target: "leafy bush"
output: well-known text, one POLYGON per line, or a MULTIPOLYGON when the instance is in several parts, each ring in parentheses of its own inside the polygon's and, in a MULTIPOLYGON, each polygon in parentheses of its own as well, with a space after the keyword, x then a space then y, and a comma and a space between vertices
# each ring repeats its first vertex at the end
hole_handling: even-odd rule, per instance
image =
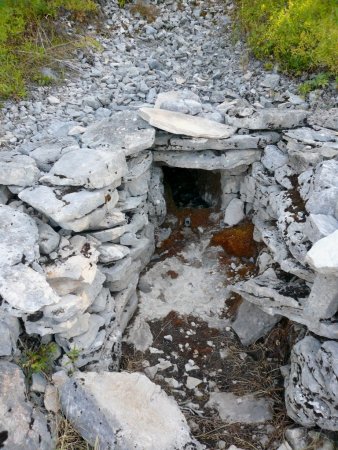
POLYGON ((270 59, 279 63, 282 68, 297 74, 307 71, 323 70, 337 74, 338 46, 338 29, 337 25, 338 7, 336 0, 237 0, 237 10, 236 14, 241 27, 246 34, 248 42, 257 58, 270 59))
POLYGON ((17 97, 23 97, 26 93, 26 82, 40 76, 37 72, 39 68, 55 59, 55 49, 70 39, 62 33, 62 27, 58 19, 61 14, 68 13, 72 19, 82 22, 89 16, 97 12, 97 6, 94 0, 0 0, 0 98, 17 97))

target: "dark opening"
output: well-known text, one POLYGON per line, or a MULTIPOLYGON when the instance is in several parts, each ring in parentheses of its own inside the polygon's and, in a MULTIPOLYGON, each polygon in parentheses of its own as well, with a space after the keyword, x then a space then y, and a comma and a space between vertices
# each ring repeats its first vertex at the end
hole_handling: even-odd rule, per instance
POLYGON ((204 208, 216 208, 220 205, 221 191, 220 174, 215 172, 205 170, 193 169, 187 169, 171 167, 162 167, 164 175, 164 184, 167 195, 172 199, 177 208, 195 208, 199 209, 204 208))

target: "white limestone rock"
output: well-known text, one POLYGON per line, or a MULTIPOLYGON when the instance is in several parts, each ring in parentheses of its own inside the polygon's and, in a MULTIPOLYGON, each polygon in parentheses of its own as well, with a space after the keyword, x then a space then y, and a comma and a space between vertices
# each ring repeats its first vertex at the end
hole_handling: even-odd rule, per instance
POLYGON ((154 152, 154 161, 165 163, 169 166, 194 169, 213 170, 229 170, 233 174, 241 173, 245 171, 249 165, 256 161, 259 161, 261 154, 261 150, 243 150, 239 151, 235 150, 229 150, 220 155, 219 155, 212 151, 188 152, 180 152, 172 151, 168 152, 162 151, 158 151, 154 152), (236 169, 236 173, 234 173, 234 169, 236 169))
POLYGON ((206 407, 215 408, 218 412, 222 420, 223 420, 227 423, 238 423, 252 424, 263 423, 272 419, 272 404, 271 400, 263 398, 259 398, 252 394, 249 394, 241 397, 237 396, 230 392, 211 392, 209 401, 206 403, 206 407))
POLYGON ((1 428, 1 447, 5 450, 52 450, 55 446, 46 419, 31 403, 27 398, 25 380, 25 376, 19 367, 7 361, 0 361, 0 406, 1 428))
POLYGON ((309 113, 308 111, 300 110, 269 108, 267 109, 263 109, 255 112, 253 116, 242 118, 232 117, 228 115, 226 117, 226 123, 237 128, 244 128, 252 130, 265 130, 267 129, 276 130, 294 128, 301 126, 305 123, 309 113))
MULTIPOLYGON (((264 133, 249 135, 234 135, 226 139, 189 138, 171 137, 167 146, 168 150, 180 151, 191 151, 214 150, 222 151, 225 150, 240 150, 264 148, 266 145, 276 143, 280 137, 279 133, 273 132, 262 132, 264 133)), ((161 145, 158 145, 157 149, 161 149, 161 145)))
POLYGON ((39 257, 38 241, 39 237, 38 233, 38 229, 33 219, 26 214, 9 206, 4 205, 0 205, 0 267, 4 265, 14 265, 20 262, 31 263, 39 257))
POLYGON ((247 301, 243 300, 238 309, 234 320, 231 325, 232 328, 238 336, 243 346, 247 346, 252 344, 265 335, 281 320, 281 316, 277 315, 270 315, 266 313, 260 308, 254 304, 247 301))
POLYGON ((125 157, 122 151, 109 152, 105 149, 98 148, 94 149, 81 148, 81 149, 68 152, 63 155, 53 166, 49 173, 41 178, 39 182, 60 186, 83 186, 90 189, 100 189, 114 184, 122 178, 127 172, 127 166, 125 161, 125 157))
POLYGON ((262 164, 270 171, 273 172, 280 167, 288 163, 288 154, 282 151, 276 146, 272 145, 268 145, 265 149, 263 155, 261 159, 262 164))
POLYGON ((106 243, 101 245, 98 247, 98 252, 100 253, 99 260, 102 263, 108 263, 112 262, 117 261, 124 258, 125 256, 129 255, 130 251, 129 248, 124 245, 114 244, 110 243, 106 243))
POLYGON ((40 252, 45 255, 47 255, 54 251, 58 247, 60 240, 60 235, 49 225, 36 218, 35 220, 38 228, 39 238, 39 242, 38 240, 40 252))
MULTIPOLYGON (((82 218, 102 206, 110 202, 117 203, 118 198, 118 194, 114 193, 115 189, 105 188, 93 191, 89 191, 76 188, 75 192, 67 193, 67 190, 48 187, 40 185, 34 188, 29 188, 19 193, 19 198, 30 205, 37 210, 53 220, 66 229, 77 231, 81 231, 87 227, 88 223, 71 223, 82 218)), ((104 216, 105 210, 102 214, 101 220, 104 216)))
POLYGON ((51 169, 52 165, 64 154, 70 151, 80 148, 78 144, 75 139, 65 137, 58 138, 52 137, 54 138, 48 138, 37 142, 31 143, 25 143, 18 149, 23 153, 28 155, 35 160, 36 163, 40 170, 47 172, 51 169))
POLYGON ((122 150, 126 156, 136 154, 151 147, 155 139, 155 130, 139 117, 137 113, 133 111, 122 111, 112 115, 111 117, 104 119, 89 126, 81 137, 83 144, 91 148, 105 146, 109 151, 114 152, 122 150))
POLYGON ((40 172, 36 165, 35 161, 30 157, 19 153, 15 151, 3 150, 0 153, 0 185, 14 185, 22 187, 30 186, 36 183, 40 176, 40 172))
POLYGON ((338 431, 338 415, 336 406, 338 403, 338 390, 336 381, 338 376, 338 362, 337 357, 338 347, 338 343, 334 341, 326 341, 322 343, 311 336, 307 336, 296 344, 292 349, 290 370, 285 379, 285 398, 288 415, 297 423, 308 428, 316 426, 327 430, 338 431))
POLYGON ((76 375, 60 387, 60 399, 63 412, 83 437, 93 446, 98 441, 101 450, 117 447, 127 449, 134 448, 138 450, 172 450, 188 448, 200 449, 204 448, 190 436, 190 431, 185 419, 174 400, 166 395, 161 388, 153 383, 144 375, 137 373, 86 372, 76 375))
POLYGON ((323 274, 328 274, 338 276, 338 230, 334 232, 316 242, 306 255, 306 262, 317 272, 323 274))
POLYGON ((230 127, 204 118, 191 116, 186 114, 161 109, 141 108, 138 112, 140 116, 149 123, 149 124, 158 128, 174 134, 180 134, 195 137, 212 138, 216 139, 227 138, 234 134, 236 130, 234 127, 230 127))
POLYGON ((316 109, 316 111, 311 114, 308 118, 308 123, 311 125, 317 125, 323 127, 325 127, 338 131, 338 108, 333 108, 326 110, 320 109, 316 109))
POLYGON ((31 314, 36 312, 48 305, 56 304, 60 301, 59 297, 48 284, 44 276, 30 268, 22 264, 18 264, 12 267, 6 266, 2 267, 0 274, 0 295, 3 299, 1 309, 17 317, 21 317, 25 314, 31 314))
POLYGON ((194 115, 198 114, 202 112, 202 106, 198 95, 192 92, 188 91, 171 91, 167 92, 159 93, 156 99, 155 103, 154 108, 158 108, 171 111, 194 115))
POLYGON ((75 292, 79 288, 83 288, 93 283, 97 274, 97 263, 99 255, 95 243, 87 239, 83 236, 77 235, 70 239, 60 246, 59 257, 51 264, 46 265, 45 269, 46 277, 49 283, 56 291, 60 295, 64 295, 75 292))
POLYGON ((20 331, 20 327, 19 320, 15 317, 8 315, 4 312, 0 312, 0 337, 1 335, 0 344, 0 356, 11 356, 16 350, 17 346, 16 344, 19 337, 20 331))
POLYGON ((227 227, 231 227, 236 225, 242 221, 245 217, 244 210, 244 205, 243 201, 237 198, 233 198, 235 199, 231 200, 227 207, 225 211, 224 218, 224 222, 226 226, 227 227))
POLYGON ((337 230, 338 230, 338 222, 333 216, 320 214, 309 214, 306 220, 305 226, 304 227, 304 231, 307 236, 310 240, 310 241, 314 243, 323 238, 327 236, 337 230))

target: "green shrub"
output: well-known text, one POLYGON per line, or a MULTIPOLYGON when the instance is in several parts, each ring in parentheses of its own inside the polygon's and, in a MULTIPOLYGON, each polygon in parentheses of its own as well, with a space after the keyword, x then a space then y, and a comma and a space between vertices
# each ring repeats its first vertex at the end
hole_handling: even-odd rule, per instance
POLYGON ((38 348, 34 349, 27 349, 24 353, 21 361, 21 365, 25 372, 29 378, 33 373, 41 373, 48 374, 51 370, 54 359, 57 354, 57 345, 53 342, 46 344, 41 344, 38 348))
POLYGON ((248 42, 256 57, 263 59, 270 59, 279 63, 281 68, 297 74, 307 71, 324 70, 337 74, 338 48, 338 29, 337 25, 338 5, 336 0, 237 0, 236 16, 242 29, 246 33, 248 42))
POLYGON ((44 82, 38 75, 39 68, 46 64, 51 64, 56 61, 62 45, 70 40, 62 31, 61 22, 57 20, 61 14, 69 13, 70 18, 82 23, 95 12, 96 14, 98 8, 94 0, 0 0, 0 98, 12 97, 16 98, 25 97, 27 81, 37 79, 44 82))
POLYGON ((304 96, 305 96, 312 91, 316 89, 326 88, 329 84, 329 74, 325 73, 321 73, 312 79, 306 81, 300 85, 298 89, 300 94, 304 96))

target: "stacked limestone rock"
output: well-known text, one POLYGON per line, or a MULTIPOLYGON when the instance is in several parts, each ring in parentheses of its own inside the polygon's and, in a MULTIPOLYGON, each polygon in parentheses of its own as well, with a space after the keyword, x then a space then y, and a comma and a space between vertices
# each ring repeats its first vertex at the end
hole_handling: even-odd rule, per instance
MULTIPOLYGON (((305 326, 316 336, 308 336, 296 344, 291 356, 291 367, 284 369, 286 377, 286 402, 290 416, 300 424, 338 430, 337 389, 332 380, 337 378, 338 331, 335 317, 338 307, 337 263, 338 219, 337 198, 338 148, 333 115, 324 121, 329 128, 323 128, 323 116, 298 109, 255 109, 242 98, 220 104, 213 113, 212 122, 196 117, 203 109, 197 96, 186 92, 160 95, 154 108, 120 112, 86 127, 68 127, 53 138, 41 135, 39 140, 25 143, 16 150, 0 151, 0 329, 1 335, 0 356, 10 357, 15 353, 18 336, 22 332, 43 337, 45 343, 54 338, 59 346, 63 365, 69 367, 68 352, 75 348, 79 354, 75 366, 89 370, 118 369, 121 335, 137 307, 137 286, 140 273, 149 261, 154 249, 154 225, 162 222, 165 215, 161 165, 217 171, 221 176, 224 227, 235 225, 250 213, 255 226, 255 239, 267 245, 258 260, 260 271, 258 276, 231 288, 244 298, 233 327, 246 345, 264 335, 283 315, 305 326)), ((88 383, 82 387, 93 406, 105 403, 97 389, 96 376, 89 373, 88 383)), ((73 394, 80 415, 92 407, 82 403, 84 393, 68 380, 61 389, 73 394)), ((189 442, 190 436, 185 423, 183 442, 189 442)), ((110 437, 121 426, 118 418, 118 428, 109 429, 110 437)), ((8 381, 9 365, 2 376, 8 381)), ((113 389, 113 380, 109 378, 109 389, 113 389)))
POLYGON ((151 174, 152 153, 145 150, 153 144, 155 131, 133 113, 119 113, 107 123, 103 121, 89 127, 80 140, 65 138, 34 143, 20 148, 30 156, 11 151, 1 153, 2 202, 8 204, 0 208, 2 241, 2 251, 0 292, 3 300, 1 306, 2 328, 6 337, 2 344, 2 356, 11 354, 19 333, 18 317, 22 319, 25 332, 42 336, 52 335, 65 352, 75 349, 80 354, 75 364, 79 367, 90 364, 98 368, 118 367, 120 338, 137 305, 136 288, 139 274, 149 260, 153 251, 153 227, 148 222, 146 201, 151 174), (16 193, 21 201, 10 195, 16 193))
MULTIPOLYGON (((256 240, 264 242, 267 249, 259 256, 260 274, 251 280, 238 284, 232 289, 253 305, 249 308, 242 304, 243 313, 248 309, 252 318, 254 304, 266 313, 268 328, 273 325, 272 315, 276 322, 282 315, 305 326, 315 335, 306 337, 295 345, 291 357, 291 368, 285 368, 286 402, 289 415, 297 422, 307 427, 316 426, 331 430, 338 430, 338 416, 336 408, 338 397, 337 388, 331 383, 338 376, 338 343, 333 340, 338 338, 337 312, 338 308, 338 234, 337 185, 338 163, 337 117, 333 110, 330 119, 323 122, 320 111, 309 117, 307 126, 284 131, 280 141, 275 145, 266 146, 261 161, 253 164, 251 171, 240 186, 240 198, 253 213, 256 240), (322 128, 324 123, 331 128, 322 128)), ((255 129, 250 122, 243 123, 246 127, 255 129)))

